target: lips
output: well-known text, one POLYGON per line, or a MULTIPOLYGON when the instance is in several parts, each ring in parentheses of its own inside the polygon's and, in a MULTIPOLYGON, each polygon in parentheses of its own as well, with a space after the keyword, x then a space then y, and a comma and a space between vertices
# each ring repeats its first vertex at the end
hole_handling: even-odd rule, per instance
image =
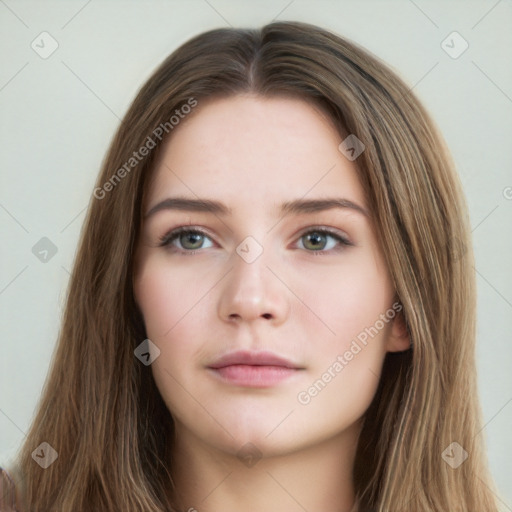
POLYGON ((271 352, 260 352, 236 351, 225 355, 216 360, 213 364, 209 365, 210 368, 217 369, 234 365, 268 366, 282 367, 292 369, 302 369, 291 361, 286 359, 271 352))
POLYGON ((236 351, 222 356, 213 363, 208 366, 208 371, 217 379, 232 386, 248 388, 267 388, 276 386, 282 382, 297 376, 304 368, 287 359, 270 352, 260 352, 236 351))

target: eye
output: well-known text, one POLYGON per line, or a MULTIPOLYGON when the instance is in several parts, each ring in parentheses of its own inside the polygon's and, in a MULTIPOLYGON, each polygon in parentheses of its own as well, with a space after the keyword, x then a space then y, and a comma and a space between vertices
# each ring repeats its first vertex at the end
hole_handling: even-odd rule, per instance
POLYGON ((160 238, 160 242, 159 246, 166 246, 177 245, 173 242, 178 242, 182 246, 175 248, 180 252, 188 254, 195 254, 196 250, 206 248, 202 246, 205 238, 209 238, 204 232, 196 228, 192 229, 185 227, 180 227, 160 238))
MULTIPOLYGON (((159 246, 168 248, 175 251, 183 254, 192 255, 197 253, 199 249, 205 249, 213 246, 213 244, 206 247, 203 245, 205 240, 211 240, 207 234, 198 228, 192 228, 182 226, 159 238, 159 246)), ((304 249, 317 255, 335 251, 343 250, 346 246, 354 246, 346 237, 336 231, 320 227, 308 230, 299 237, 299 241, 306 240, 299 248, 304 249)))
POLYGON ((335 251, 343 250, 346 246, 354 246, 346 237, 336 231, 324 228, 315 228, 302 234, 299 240, 304 241, 301 248, 305 248, 310 252, 314 252, 315 255, 335 251), (331 238, 331 242, 327 241, 331 238))

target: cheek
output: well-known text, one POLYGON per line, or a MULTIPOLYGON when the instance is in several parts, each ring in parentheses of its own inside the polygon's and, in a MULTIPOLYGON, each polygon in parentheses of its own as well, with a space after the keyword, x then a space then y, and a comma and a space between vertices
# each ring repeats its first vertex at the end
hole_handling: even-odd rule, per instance
POLYGON ((203 305, 201 299, 207 291, 209 286, 206 276, 191 272, 178 272, 166 262, 165 257, 155 257, 149 259, 141 268, 134 282, 134 293, 138 304, 143 314, 148 337, 157 343, 163 342, 167 339, 175 338, 177 330, 193 316, 194 321, 198 321, 198 316, 203 305))
POLYGON ((372 252, 363 253, 360 251, 356 254, 347 256, 343 263, 334 269, 326 265, 310 269, 302 274, 308 276, 300 281, 298 295, 306 298, 305 303, 323 322, 321 337, 319 332, 312 338, 313 332, 308 332, 310 338, 324 341, 326 350, 329 354, 334 350, 341 350, 354 338, 375 324, 391 305, 393 294, 393 289, 386 269, 380 261, 375 259, 372 252))
POLYGON ((147 337, 160 349, 160 356, 150 365, 153 377, 163 399, 175 418, 180 418, 182 410, 193 409, 194 403, 189 401, 189 395, 183 390, 194 389, 193 375, 196 370, 190 362, 198 359, 198 352, 201 348, 200 341, 197 331, 201 330, 204 323, 201 319, 203 314, 203 308, 208 307, 208 297, 199 300, 204 293, 205 282, 200 286, 200 279, 188 274, 173 272, 165 262, 159 262, 157 258, 148 260, 140 270, 134 282, 134 294, 143 315, 147 337))
MULTIPOLYGON (((160 356, 151 364, 156 381, 169 380, 169 374, 176 376, 180 375, 180 381, 196 369, 191 362, 200 360, 202 347, 209 340, 204 328, 207 323, 208 311, 214 307, 211 296, 207 292, 212 286, 211 279, 199 272, 178 272, 163 258, 149 258, 134 281, 134 291, 137 302, 143 314, 147 337, 160 348, 160 356)), ((175 382, 172 377, 165 387, 174 386, 175 382)))
POLYGON ((392 305, 393 291, 387 271, 371 252, 350 261, 346 268, 336 272, 317 276, 323 284, 318 290, 313 301, 324 316, 325 322, 335 333, 316 338, 315 357, 312 361, 310 381, 301 389, 296 398, 303 416, 319 426, 328 424, 334 429, 343 424, 347 425, 361 417, 371 402, 378 387, 382 365, 386 353, 385 340, 391 330, 391 321, 385 315, 392 305))

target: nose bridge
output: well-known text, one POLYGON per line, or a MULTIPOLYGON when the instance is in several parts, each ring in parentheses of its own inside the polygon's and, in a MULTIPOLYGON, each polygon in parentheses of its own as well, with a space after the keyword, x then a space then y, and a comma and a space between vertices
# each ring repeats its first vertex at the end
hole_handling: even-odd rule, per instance
POLYGON ((236 318, 247 321, 262 317, 272 319, 276 322, 284 319, 289 309, 288 304, 289 298, 286 294, 286 289, 273 274, 269 269, 275 259, 269 244, 265 245, 252 236, 247 236, 236 248, 231 258, 232 267, 225 280, 219 303, 219 314, 225 320, 236 318))
POLYGON ((255 304, 261 302, 263 296, 269 297, 269 271, 267 266, 272 258, 270 247, 266 247, 252 236, 248 236, 238 245, 232 257, 233 269, 231 279, 231 283, 239 300, 247 300, 251 295, 252 299, 251 302, 255 304))

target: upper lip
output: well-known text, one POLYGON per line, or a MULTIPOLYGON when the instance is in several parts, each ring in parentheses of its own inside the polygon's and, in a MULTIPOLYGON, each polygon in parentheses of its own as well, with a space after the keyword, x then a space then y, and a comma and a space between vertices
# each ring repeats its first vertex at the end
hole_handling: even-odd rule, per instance
POLYGON ((249 351, 235 351, 226 354, 215 360, 209 367, 215 369, 233 365, 258 365, 277 366, 295 369, 300 369, 300 367, 289 360, 268 351, 253 352, 249 351))

